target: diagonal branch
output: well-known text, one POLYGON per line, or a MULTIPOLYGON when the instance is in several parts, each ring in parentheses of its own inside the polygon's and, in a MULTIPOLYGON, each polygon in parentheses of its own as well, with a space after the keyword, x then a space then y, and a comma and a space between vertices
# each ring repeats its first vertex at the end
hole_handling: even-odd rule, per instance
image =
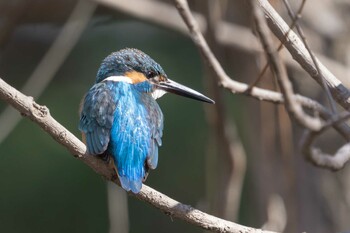
MULTIPOLYGON (((300 17, 302 11, 305 5, 306 0, 303 0, 298 10, 297 15, 297 16, 292 18, 292 23, 290 24, 288 32, 287 32, 285 37, 283 41, 280 41, 280 43, 277 49, 278 52, 281 51, 284 46, 283 45, 287 37, 287 36, 292 29, 293 31, 293 29, 300 17)), ((267 70, 268 66, 269 68, 269 63, 266 63, 263 67, 263 68, 260 72, 258 77, 249 85, 249 90, 254 86, 256 86, 260 81, 263 77, 263 76, 267 70)))
MULTIPOLYGON (((216 161, 217 176, 215 180, 212 179, 212 174, 207 175, 209 183, 207 194, 210 199, 216 204, 209 207, 221 217, 234 221, 238 218, 240 204, 244 180, 246 173, 246 154, 245 149, 237 133, 235 122, 227 116, 227 112, 225 100, 221 89, 217 84, 218 78, 209 66, 205 66, 205 61, 202 59, 205 74, 203 77, 208 84, 208 90, 215 100, 215 105, 206 109, 207 118, 212 132, 216 132, 214 138, 217 144, 215 148, 217 156, 214 156, 216 161), (218 188, 222 192, 216 192, 218 188), (215 188, 209 188, 214 185, 215 188)), ((215 47, 217 52, 221 52, 217 39, 217 30, 225 11, 221 1, 205 0, 205 14, 207 22, 206 38, 211 47, 215 47)), ((209 164, 213 162, 210 154, 207 159, 209 164)), ((214 146, 210 143, 209 147, 214 146)))
MULTIPOLYGON (((326 83, 324 79, 321 75, 322 75, 318 62, 308 43, 307 42, 305 35, 303 31, 298 22, 297 21, 295 25, 303 43, 311 58, 312 62, 313 62, 318 74, 318 79, 322 80, 321 81, 322 87, 326 93, 326 96, 331 107, 332 112, 336 114, 336 105, 331 95, 329 88, 326 83)), ((301 15, 295 15, 288 1, 289 0, 283 0, 284 3, 291 18, 301 17, 301 15)))
MULTIPOLYGON (((262 100, 280 104, 284 103, 284 99, 281 93, 260 88, 254 87, 248 92, 249 87, 247 84, 236 81, 230 78, 226 73, 212 52, 204 38, 195 19, 194 18, 189 8, 187 1, 183 0, 174 0, 177 8, 188 28, 192 39, 201 52, 203 56, 218 77, 219 86, 220 85, 229 90, 233 93, 244 94, 250 96, 259 100, 262 100)), ((319 114, 323 119, 327 120, 331 118, 332 114, 320 104, 312 99, 303 96, 297 95, 292 96, 304 107, 308 108, 319 114)), ((350 127, 343 123, 341 124, 335 124, 334 127, 342 136, 348 140, 350 139, 350 127)))
MULTIPOLYGON (((174 8, 169 4, 161 1, 151 0, 143 1, 145 0, 89 0, 124 13, 143 20, 174 30, 187 35, 188 34, 188 30, 184 24, 179 21, 180 17, 174 8)), ((218 26, 216 33, 217 41, 222 45, 235 48, 245 52, 254 54, 263 52, 255 36, 251 33, 251 29, 231 23, 227 21, 221 21, 218 26)), ((341 82, 349 87, 350 83, 346 77, 348 77, 350 73, 350 69, 338 62, 330 58, 320 54, 315 53, 318 58, 323 61, 324 64, 334 72, 341 82)), ((283 56, 284 61, 286 62, 287 66, 295 70, 302 71, 304 66, 304 65, 312 69, 312 63, 305 62, 307 61, 302 58, 296 59, 297 63, 289 56, 283 56), (300 64, 304 63, 302 68, 298 63, 300 64)), ((201 14, 194 12, 192 14, 198 23, 201 31, 203 34, 207 29, 207 23, 201 14)), ((278 24, 282 24, 278 21, 283 21, 282 17, 274 17, 270 19, 271 23, 278 24)), ((272 7, 263 9, 268 12, 275 10, 272 7)), ((286 39, 285 34, 282 39, 279 37, 282 42, 286 39)), ((329 71, 323 75, 328 75, 329 71)), ((341 90, 339 90, 339 95, 341 95, 341 90)), ((340 88, 346 90, 346 88, 340 88)))
POLYGON ((322 85, 322 79, 324 79, 331 92, 332 95, 337 102, 346 109, 350 109, 350 91, 343 85, 341 81, 336 78, 317 58, 315 58, 319 67, 320 73, 318 73, 310 55, 305 46, 299 37, 291 30, 286 37, 286 34, 289 30, 289 26, 280 16, 274 9, 267 0, 256 0, 264 12, 266 18, 273 33, 277 36, 280 41, 285 41, 284 45, 288 50, 295 60, 309 73, 312 78, 322 85))
MULTIPOLYGON (((280 104, 284 104, 284 99, 281 93, 260 88, 254 87, 251 91, 248 85, 231 79, 224 71, 221 66, 211 52, 204 39, 201 32, 206 30, 206 23, 202 15, 195 13, 192 14, 188 9, 179 10, 179 7, 184 8, 178 3, 178 10, 183 18, 188 18, 185 21, 187 27, 190 31, 190 36, 204 55, 204 57, 214 70, 219 79, 219 84, 233 93, 244 94, 260 100, 280 104)), ((167 4, 152 0, 147 1, 135 0, 122 0, 118 1, 108 0, 90 0, 131 15, 178 31, 182 33, 186 33, 186 29, 183 24, 178 24, 178 19, 174 13, 173 9, 167 4), (152 12, 158 12, 162 14, 155 14, 152 12), (142 3, 142 8, 138 7, 142 3), (143 10, 145 9, 153 9, 151 10, 143 10)), ((222 21, 219 26, 217 35, 217 40, 222 44, 237 47, 247 51, 253 52, 262 51, 256 40, 249 30, 239 26, 222 21), (235 38, 234 34, 238 34, 242 36, 235 38)), ((318 114, 325 120, 329 120, 332 114, 319 103, 309 98, 299 95, 293 96, 302 106, 307 108, 318 114)), ((344 67, 335 62, 320 55, 317 55, 327 64, 335 69, 342 76, 347 76, 348 72, 344 67)), ((340 124, 335 124, 334 127, 346 140, 350 140, 350 128, 344 123, 340 124)), ((340 85, 338 95, 346 95, 348 90, 338 81, 340 85)), ((282 24, 280 21, 284 22, 281 17, 275 17, 270 19, 271 23, 282 24)), ((298 61, 311 69, 312 64, 307 62, 302 56, 298 61)), ((290 59, 286 59, 286 63, 296 68, 300 68, 300 66, 295 66, 295 62, 290 59)), ((264 11, 273 13, 275 9, 265 7, 264 11)), ((284 33, 282 41, 290 40, 289 32, 287 38, 284 33)), ((334 77, 328 70, 322 73, 334 77)))
POLYGON ((270 63, 271 68, 276 76, 280 88, 282 92, 285 99, 285 106, 290 116, 294 118, 297 122, 304 126, 304 127, 313 131, 319 131, 323 125, 323 122, 317 117, 312 117, 306 114, 303 110, 301 105, 293 98, 294 94, 293 90, 292 85, 289 79, 285 68, 283 64, 279 58, 277 51, 274 51, 268 28, 264 19, 263 13, 258 8, 255 3, 255 0, 251 0, 252 9, 255 21, 257 27, 257 31, 260 37, 261 42, 267 54, 268 59, 270 63))
MULTIPOLYGON (((93 156, 87 155, 85 145, 51 116, 47 107, 38 105, 32 98, 23 94, 8 84, 0 78, 0 98, 8 103, 18 110, 22 115, 27 117, 40 126, 44 130, 53 137, 53 139, 65 147, 77 158, 82 161, 94 170, 98 174, 115 183, 118 184, 118 180, 115 179, 114 172, 108 165, 101 160, 93 156)), ((199 227, 216 232, 239 233, 239 232, 262 233, 267 233, 269 232, 244 226, 218 218, 203 212, 192 207, 181 203, 145 185, 143 185, 140 193, 136 194, 128 193, 139 199, 149 203, 163 212, 168 215, 181 219, 199 227)))

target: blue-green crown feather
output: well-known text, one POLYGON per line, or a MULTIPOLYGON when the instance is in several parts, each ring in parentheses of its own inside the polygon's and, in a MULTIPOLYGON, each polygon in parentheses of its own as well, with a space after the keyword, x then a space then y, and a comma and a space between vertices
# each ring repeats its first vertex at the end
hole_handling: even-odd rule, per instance
POLYGON ((151 75, 161 75, 167 77, 162 67, 149 56, 141 51, 136 49, 127 49, 123 49, 117 52, 112 53, 104 59, 98 71, 96 79, 96 83, 100 82, 106 78, 110 76, 118 76, 123 75, 127 72, 132 71, 137 71, 146 75, 146 76, 151 75))

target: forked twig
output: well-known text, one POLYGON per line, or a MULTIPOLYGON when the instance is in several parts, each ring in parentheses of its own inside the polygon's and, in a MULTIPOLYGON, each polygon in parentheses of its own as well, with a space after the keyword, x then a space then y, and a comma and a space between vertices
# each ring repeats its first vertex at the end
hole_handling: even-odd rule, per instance
MULTIPOLYGON (((284 99, 282 94, 272 91, 260 88, 254 87, 251 92, 247 93, 246 91, 248 87, 248 84, 241 83, 231 79, 225 72, 220 64, 210 49, 203 36, 189 8, 187 1, 183 0, 174 0, 177 8, 179 12, 187 26, 190 32, 190 35, 194 42, 201 52, 206 60, 217 76, 219 80, 219 85, 220 85, 234 93, 246 94, 259 100, 263 100, 279 104, 284 103, 284 99)), ((326 120, 330 119, 332 116, 330 112, 317 102, 306 97, 298 95, 293 96, 296 101, 300 102, 302 106, 310 109, 316 113, 319 113, 322 118, 326 120)), ((335 129, 343 136, 347 139, 350 139, 350 134, 349 127, 345 124, 334 125, 335 129)))
MULTIPOLYGON (((324 78, 321 74, 321 70, 318 61, 315 56, 307 42, 306 37, 301 27, 297 21, 295 21, 295 26, 303 42, 305 47, 309 53, 314 64, 316 68, 318 77, 321 81, 322 86, 326 93, 327 99, 331 108, 332 112, 335 113, 337 112, 335 103, 328 86, 327 85, 324 78)), ((300 13, 296 16, 291 7, 288 0, 283 0, 284 3, 291 18, 301 17, 300 13)))
POLYGON ((262 13, 260 9, 259 10, 255 3, 255 0, 251 0, 251 5, 257 28, 258 33, 260 37, 261 42, 266 52, 273 71, 277 79, 280 88, 286 101, 285 102, 285 106, 290 116, 293 118, 304 127, 313 131, 319 131, 323 127, 323 123, 320 119, 316 117, 312 117, 308 115, 304 112, 302 107, 293 97, 294 95, 292 85, 288 78, 287 73, 284 66, 278 56, 278 52, 273 49, 273 45, 272 40, 270 36, 269 31, 262 13))
MULTIPOLYGON (((310 75, 313 78, 319 83, 321 84, 322 82, 321 78, 325 80, 326 84, 329 88, 331 93, 334 98, 340 105, 346 109, 350 109, 350 90, 343 85, 319 60, 317 63, 321 72, 317 72, 317 70, 313 62, 311 57, 304 44, 298 36, 291 30, 287 37, 287 41, 285 42, 285 46, 293 57, 310 75)), ((266 18, 268 22, 270 28, 275 35, 282 41, 285 37, 286 33, 289 29, 289 27, 271 5, 267 0, 256 0, 260 6, 263 10, 266 18)))
MULTIPOLYGON (((289 27, 289 29, 286 34, 283 40, 281 41, 280 41, 277 51, 281 51, 286 40, 291 30, 293 30, 294 27, 298 20, 300 19, 301 13, 305 5, 306 0, 302 0, 302 2, 298 10, 296 17, 294 17, 292 18, 292 22, 289 27)), ((250 92, 252 88, 258 84, 261 80, 266 71, 269 66, 269 65, 268 61, 264 66, 259 75, 249 86, 247 90, 247 92, 250 92)))

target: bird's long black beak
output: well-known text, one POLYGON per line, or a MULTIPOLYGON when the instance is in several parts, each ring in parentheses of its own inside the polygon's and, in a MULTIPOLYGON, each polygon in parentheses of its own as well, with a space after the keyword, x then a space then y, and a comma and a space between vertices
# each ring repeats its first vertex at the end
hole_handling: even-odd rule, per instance
POLYGON ((158 83, 157 82, 157 87, 167 92, 190 98, 201 101, 213 104, 215 103, 213 100, 194 90, 176 82, 169 79, 165 80, 167 81, 162 81, 158 83))

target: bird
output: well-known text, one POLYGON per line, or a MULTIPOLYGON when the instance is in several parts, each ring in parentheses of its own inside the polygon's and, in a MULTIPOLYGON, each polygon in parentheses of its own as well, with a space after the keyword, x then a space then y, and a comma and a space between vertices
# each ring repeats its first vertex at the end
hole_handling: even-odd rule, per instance
POLYGON ((80 107, 80 118, 78 127, 83 136, 83 140, 86 145, 87 153, 91 155, 100 156, 106 160, 112 159, 113 165, 123 190, 139 193, 150 169, 156 169, 158 162, 158 149, 162 144, 163 126, 164 116, 156 100, 166 93, 171 93, 190 98, 200 101, 213 104, 213 100, 198 92, 168 78, 162 67, 149 56, 140 50, 132 48, 126 48, 110 54, 103 60, 98 70, 95 82, 83 98, 80 107))

